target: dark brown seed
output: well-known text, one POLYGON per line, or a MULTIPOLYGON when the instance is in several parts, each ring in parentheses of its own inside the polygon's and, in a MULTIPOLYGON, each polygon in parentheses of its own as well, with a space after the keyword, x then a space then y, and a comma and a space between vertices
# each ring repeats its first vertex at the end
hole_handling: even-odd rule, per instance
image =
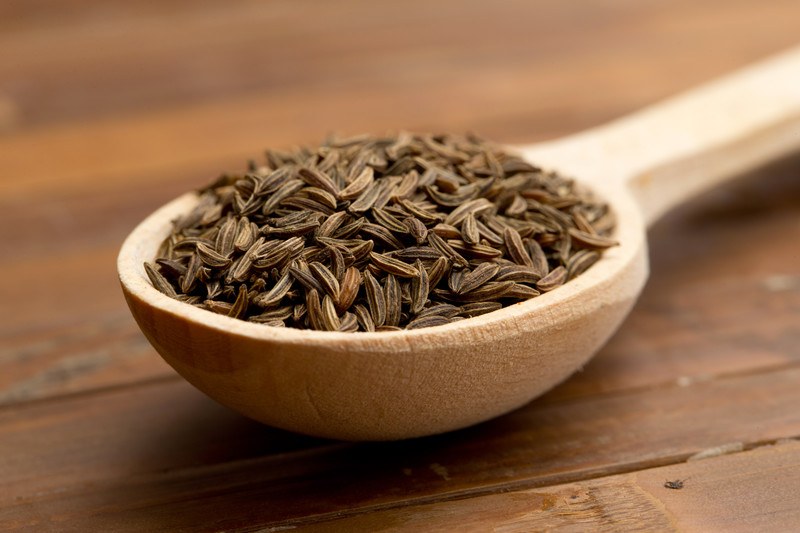
POLYGON ((237 297, 228 314, 229 317, 236 318, 243 318, 246 314, 248 306, 248 293, 246 285, 242 284, 239 288, 237 297))
POLYGON ((593 235, 571 227, 568 232, 572 240, 576 245, 587 248, 598 249, 603 249, 618 245, 618 242, 613 239, 597 235, 593 235))
POLYGON ((294 280, 294 278, 287 270, 269 291, 260 295, 254 299, 253 303, 261 307, 269 307, 279 303, 292 287, 294 280))
POLYGON ((513 281, 523 283, 536 283, 542 276, 538 270, 533 267, 529 267, 522 265, 513 264, 511 265, 503 265, 499 267, 498 272, 494 279, 497 281, 513 281))
POLYGON ((410 330, 430 327, 442 325, 450 323, 452 319, 439 315, 433 315, 429 316, 425 316, 414 319, 405 328, 410 330))
POLYGON ((399 260, 380 254, 371 251, 370 257, 375 265, 387 273, 406 278, 414 278, 419 276, 418 270, 412 266, 399 260))
POLYGON ((313 262, 309 264, 309 269, 314 276, 318 281, 324 292, 332 297, 335 302, 339 299, 340 286, 336 276, 324 265, 318 262, 313 262))
POLYGON ((408 228, 405 224, 385 210, 377 208, 372 208, 372 214, 376 221, 387 229, 394 232, 404 234, 409 232, 408 228))
POLYGON ((372 208, 381 192, 381 189, 377 183, 374 182, 370 184, 348 208, 348 212, 355 214, 363 214, 372 208))
POLYGON ((502 250, 499 250, 493 247, 479 244, 477 245, 470 245, 460 240, 449 240, 448 245, 454 250, 462 255, 483 260, 488 260, 501 257, 503 254, 502 250))
POLYGON ((362 330, 369 332, 375 331, 375 325, 373 321, 370 313, 365 306, 358 304, 353 307, 353 311, 357 319, 359 325, 362 330))
POLYGON ((436 287, 444 276, 449 273, 450 263, 445 257, 441 257, 435 261, 427 270, 429 281, 429 285, 431 289, 436 287))
POLYGON ((393 326, 398 326, 400 321, 401 307, 401 293, 399 284, 396 277, 392 274, 388 274, 384 282, 384 293, 386 305, 386 315, 384 325, 393 326))
POLYGON ((353 200, 359 197, 374 181, 374 170, 370 167, 364 167, 360 174, 343 189, 339 193, 339 198, 343 200, 353 200))
POLYGON ((250 223, 249 219, 246 217, 241 217, 237 224, 236 237, 234 241, 234 248, 240 251, 244 251, 250 248, 258 234, 258 227, 250 223))
POLYGON ((360 271, 356 267, 351 267, 346 270, 340 285, 339 298, 337 304, 337 308, 342 312, 350 308, 357 297, 362 278, 360 271))
POLYGON ((278 207, 283 200, 291 196, 304 187, 305 184, 300 179, 293 179, 284 183, 280 188, 270 195, 268 199, 264 203, 261 210, 264 215, 269 215, 278 207))
POLYGON ((205 300, 203 303, 204 308, 215 313, 225 315, 227 316, 230 312, 234 304, 227 302, 212 300, 205 300))
POLYGON ((499 265, 487 262, 479 265, 471 272, 465 274, 461 281, 459 288, 456 292, 461 293, 465 293, 474 290, 493 279, 500 269, 499 265))
POLYGON ((443 316, 449 318, 456 316, 460 313, 461 308, 457 306, 447 303, 438 303, 425 308, 418 313, 418 317, 421 318, 427 316, 443 316))
POLYGON ((324 319, 322 315, 322 305, 319 296, 319 292, 315 289, 310 289, 306 296, 307 315, 311 328, 317 330, 325 330, 324 319))
POLYGON ((515 283, 511 290, 505 293, 504 298, 512 298, 522 300, 526 300, 534 297, 540 295, 539 291, 529 286, 518 283, 515 283))
POLYGON ((512 290, 515 284, 514 282, 490 282, 468 293, 462 294, 457 294, 450 291, 445 291, 438 289, 434 291, 437 295, 447 300, 463 302, 493 301, 503 298, 506 293, 512 290))
POLYGON ((180 289, 185 294, 191 293, 194 287, 198 277, 198 274, 202 265, 202 262, 197 254, 193 254, 189 261, 186 272, 180 281, 180 289))
POLYGON ((495 206, 488 200, 484 198, 478 198, 462 204, 445 217, 444 223, 454 226, 460 225, 463 220, 471 213, 477 218, 482 214, 495 209, 495 206))
POLYGON ((315 233, 317 237, 331 237, 334 233, 350 216, 346 211, 339 211, 328 217, 317 229, 315 233))
POLYGON ((533 261, 525 249, 521 236, 514 228, 506 227, 503 234, 504 243, 510 257, 515 263, 531 267, 533 266, 533 261))
POLYGON ((321 323, 325 330, 330 331, 337 331, 340 326, 340 320, 336 311, 334 301, 327 293, 322 300, 321 309, 321 323))
POLYGON ((392 198, 396 200, 410 197, 416 190, 419 182, 419 174, 414 169, 405 174, 399 184, 395 188, 392 193, 392 198))
POLYGON ((293 306, 284 306, 276 309, 269 310, 257 315, 253 315, 249 317, 250 321, 258 323, 265 323, 273 321, 283 321, 289 319, 293 313, 293 306))
POLYGON ((454 264, 460 267, 465 267, 469 265, 468 261, 455 250, 451 245, 446 242, 434 232, 430 232, 428 236, 428 240, 430 244, 447 258, 454 264))
POLYGON ((417 276, 411 279, 410 286, 410 312, 417 315, 423 308, 427 301, 430 288, 428 274, 419 258, 415 263, 415 267, 418 272, 417 276))
MULTIPOLYGON (((338 201, 335 195, 325 190, 315 187, 306 187, 298 192, 296 197, 310 200, 319 204, 325 208, 325 210, 317 209, 313 210, 325 213, 329 211, 331 215, 338 205, 338 201)), ((290 205, 288 199, 281 204, 283 206, 290 205)), ((300 209, 305 205, 314 205, 312 204, 301 204, 299 204, 300 209)))
POLYGON ((358 331, 359 325, 357 318, 355 314, 350 312, 345 312, 340 321, 339 331, 348 332, 353 332, 358 331))
POLYGON ((341 280, 347 267, 343 253, 340 248, 333 246, 328 246, 327 249, 330 259, 331 271, 337 280, 341 280))
POLYGON ((425 224, 432 224, 438 222, 443 218, 441 214, 424 209, 415 203, 407 199, 400 199, 399 203, 410 215, 416 218, 425 224))
POLYGON ((363 233, 378 240, 383 242, 387 246, 395 250, 400 249, 404 247, 403 243, 396 238, 389 230, 380 225, 367 223, 361 229, 363 233))
POLYGON ((215 247, 216 251, 222 256, 227 257, 234 251, 234 242, 236 238, 238 225, 236 221, 233 217, 228 217, 220 227, 219 231, 216 238, 215 247))
POLYGON ((503 305, 499 302, 476 302, 462 305, 458 314, 459 316, 468 317, 473 317, 478 316, 501 309, 503 305))
POLYGON ((428 231, 425 225, 419 220, 413 217, 408 217, 402 220, 408 231, 415 240, 418 245, 424 243, 427 237, 427 233, 428 231))
POLYGON ((462 282, 466 272, 464 269, 454 269, 449 272, 448 279, 448 287, 452 292, 457 294, 461 292, 461 288, 462 282))
POLYGON ((288 267, 288 272, 308 290, 315 290, 319 292, 325 292, 325 291, 320 283, 311 272, 309 267, 304 261, 297 261, 288 267))
POLYGON ((431 231, 444 239, 459 239, 461 236, 461 231, 457 228, 448 224, 440 223, 434 226, 431 231))
POLYGON ((298 175, 303 181, 309 185, 322 189, 335 196, 340 192, 334 181, 326 174, 317 168, 312 168, 302 167, 298 169, 298 175))
POLYGON ((434 261, 443 256, 441 252, 431 247, 425 246, 420 246, 416 247, 407 247, 395 252, 391 252, 393 257, 406 261, 414 261, 418 260, 429 261, 434 261))
POLYGON ((552 271, 536 283, 536 287, 542 292, 548 292, 556 288, 566 282, 568 273, 566 269, 562 266, 559 266, 552 271))
POLYGON ((177 294, 174 288, 168 280, 150 263, 145 263, 144 267, 147 275, 154 287, 161 292, 169 297, 176 298, 177 294))
POLYGON ((571 279, 583 273, 590 267, 600 259, 600 254, 598 251, 585 249, 577 252, 570 257, 567 262, 568 278, 571 279))
POLYGON ((379 283, 368 270, 363 272, 365 290, 370 311, 370 315, 373 323, 376 327, 383 325, 386 317, 386 313, 385 296, 379 283))
POLYGON ((231 259, 220 254, 211 247, 203 243, 199 243, 197 246, 197 254, 205 265, 214 268, 225 268, 231 263, 231 259))
POLYGON ((473 245, 478 244, 480 240, 480 235, 477 228, 477 222, 473 213, 469 213, 462 223, 461 232, 462 240, 468 244, 473 245))
POLYGON ((540 244, 534 240, 530 239, 526 241, 526 247, 532 260, 533 269, 542 277, 546 276, 549 270, 548 260, 540 244))

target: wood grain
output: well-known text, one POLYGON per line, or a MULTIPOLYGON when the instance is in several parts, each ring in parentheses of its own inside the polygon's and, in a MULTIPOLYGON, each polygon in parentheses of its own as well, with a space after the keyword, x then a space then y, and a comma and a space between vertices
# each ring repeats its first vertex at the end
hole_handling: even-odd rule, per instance
POLYGON ((602 532, 637 531, 727 532, 792 531, 800 521, 800 509, 796 506, 800 483, 800 442, 788 441, 773 445, 767 445, 747 452, 590 480, 584 482, 483 496, 462 500, 368 513, 340 520, 316 524, 300 528, 304 532, 366 531, 379 532, 405 531, 422 529, 431 533, 450 531, 474 532, 483 531, 524 532, 537 531, 567 532, 581 529, 602 532), (682 488, 673 490, 664 486, 667 481, 682 481, 682 488), (787 482, 775 485, 774 477, 779 471, 787 482))
MULTIPOLYGON (((154 208, 221 171, 238 167, 265 147, 318 141, 332 129, 351 133, 401 128, 476 131, 501 142, 529 142, 585 129, 795 44, 800 8, 795 1, 619 2, 592 0, 579 4, 545 1, 405 3, 402 11, 382 2, 118 2, 31 0, 0 3, 0 322, 0 523, 9 530, 124 530, 146 525, 200 530, 250 530, 284 520, 307 524, 348 513, 397 512, 423 504, 435 507, 517 491, 592 478, 680 462, 697 450, 738 440, 749 446, 799 434, 795 417, 800 305, 800 265, 794 244, 800 239, 800 159, 780 163, 677 209, 651 231, 652 278, 626 327, 582 372, 538 402, 497 421, 451 435, 385 446, 355 446, 307 439, 256 425, 223 409, 181 382, 145 343, 125 308, 115 276, 114 257, 125 234, 154 208)), ((733 529, 715 503, 739 510, 744 524, 763 530, 795 515, 778 507, 784 494, 797 494, 795 469, 760 460, 726 466, 733 481, 709 490, 710 500, 694 492, 669 493, 671 509, 685 529, 733 529), (749 512, 751 502, 775 513, 749 512), (737 471, 756 485, 735 482, 737 471)), ((601 504, 589 504, 591 517, 643 495, 624 473, 619 485, 603 486, 601 504)), ((515 504, 502 500, 477 505, 513 525, 515 504)), ((575 529, 580 523, 574 515, 547 524, 575 529)))
POLYGON ((0 411, 0 468, 5 473, 0 485, 0 528, 37 516, 33 529, 57 525, 62 530, 103 529, 125 531, 168 529, 218 530, 312 521, 373 510, 563 483, 679 462, 705 449, 737 441, 748 447, 800 434, 800 415, 794 407, 800 399, 800 367, 778 371, 716 380, 683 387, 675 386, 554 403, 536 402, 505 417, 466 430, 429 438, 381 444, 347 444, 306 439, 248 422, 219 407, 182 382, 154 383, 134 389, 76 396, 59 402, 40 402, 0 411))

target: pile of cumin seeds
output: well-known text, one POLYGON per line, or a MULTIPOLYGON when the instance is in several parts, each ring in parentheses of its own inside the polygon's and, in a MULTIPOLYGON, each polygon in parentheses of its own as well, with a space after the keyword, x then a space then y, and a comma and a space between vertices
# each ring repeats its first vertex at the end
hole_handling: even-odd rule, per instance
POLYGON ((199 192, 199 203, 191 212, 174 222, 171 235, 161 244, 156 262, 143 265, 154 287, 172 298, 224 315, 265 325, 331 331, 387 331, 435 326, 487 313, 557 288, 595 264, 604 249, 616 244, 610 236, 615 222, 609 207, 561 176, 544 171, 474 136, 400 134, 396 136, 331 139, 317 149, 300 148, 290 152, 267 151, 263 162, 251 162, 247 172, 224 175, 199 192))

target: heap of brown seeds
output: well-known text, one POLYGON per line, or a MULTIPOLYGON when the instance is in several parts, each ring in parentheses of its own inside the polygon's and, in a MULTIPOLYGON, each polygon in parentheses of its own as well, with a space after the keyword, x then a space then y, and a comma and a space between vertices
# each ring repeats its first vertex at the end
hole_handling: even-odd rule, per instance
POLYGON ((288 153, 268 150, 264 164, 251 163, 246 173, 224 175, 200 193, 200 202, 191 213, 175 221, 172 234, 163 242, 155 263, 144 266, 153 285, 164 294, 216 313, 267 325, 331 331, 384 331, 434 326, 487 313, 552 290, 586 270, 599 259, 601 250, 616 244, 609 236, 615 222, 609 209, 563 177, 544 171, 473 136, 402 134, 383 138, 369 136, 331 141, 315 150, 303 148, 288 153))

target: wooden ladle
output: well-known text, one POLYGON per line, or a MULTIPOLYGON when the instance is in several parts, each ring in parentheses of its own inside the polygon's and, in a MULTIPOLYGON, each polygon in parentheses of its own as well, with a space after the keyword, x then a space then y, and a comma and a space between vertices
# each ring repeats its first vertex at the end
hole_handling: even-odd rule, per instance
POLYGON ((550 293, 488 314, 438 327, 400 332, 340 333, 269 327, 221 316, 169 298, 150 286, 142 262, 153 260, 160 242, 170 233, 172 220, 189 211, 198 201, 194 192, 177 198, 145 219, 124 242, 118 260, 119 278, 133 316, 153 346, 185 379, 219 402, 266 424, 311 435, 352 440, 389 440, 427 435, 469 426, 520 407, 568 377, 599 350, 620 325, 640 293, 648 274, 646 226, 675 204, 730 177, 800 148, 800 48, 602 127, 559 140, 517 149, 531 162, 573 177, 607 199, 619 219, 615 237, 621 245, 608 250, 600 261, 582 275, 550 293))

